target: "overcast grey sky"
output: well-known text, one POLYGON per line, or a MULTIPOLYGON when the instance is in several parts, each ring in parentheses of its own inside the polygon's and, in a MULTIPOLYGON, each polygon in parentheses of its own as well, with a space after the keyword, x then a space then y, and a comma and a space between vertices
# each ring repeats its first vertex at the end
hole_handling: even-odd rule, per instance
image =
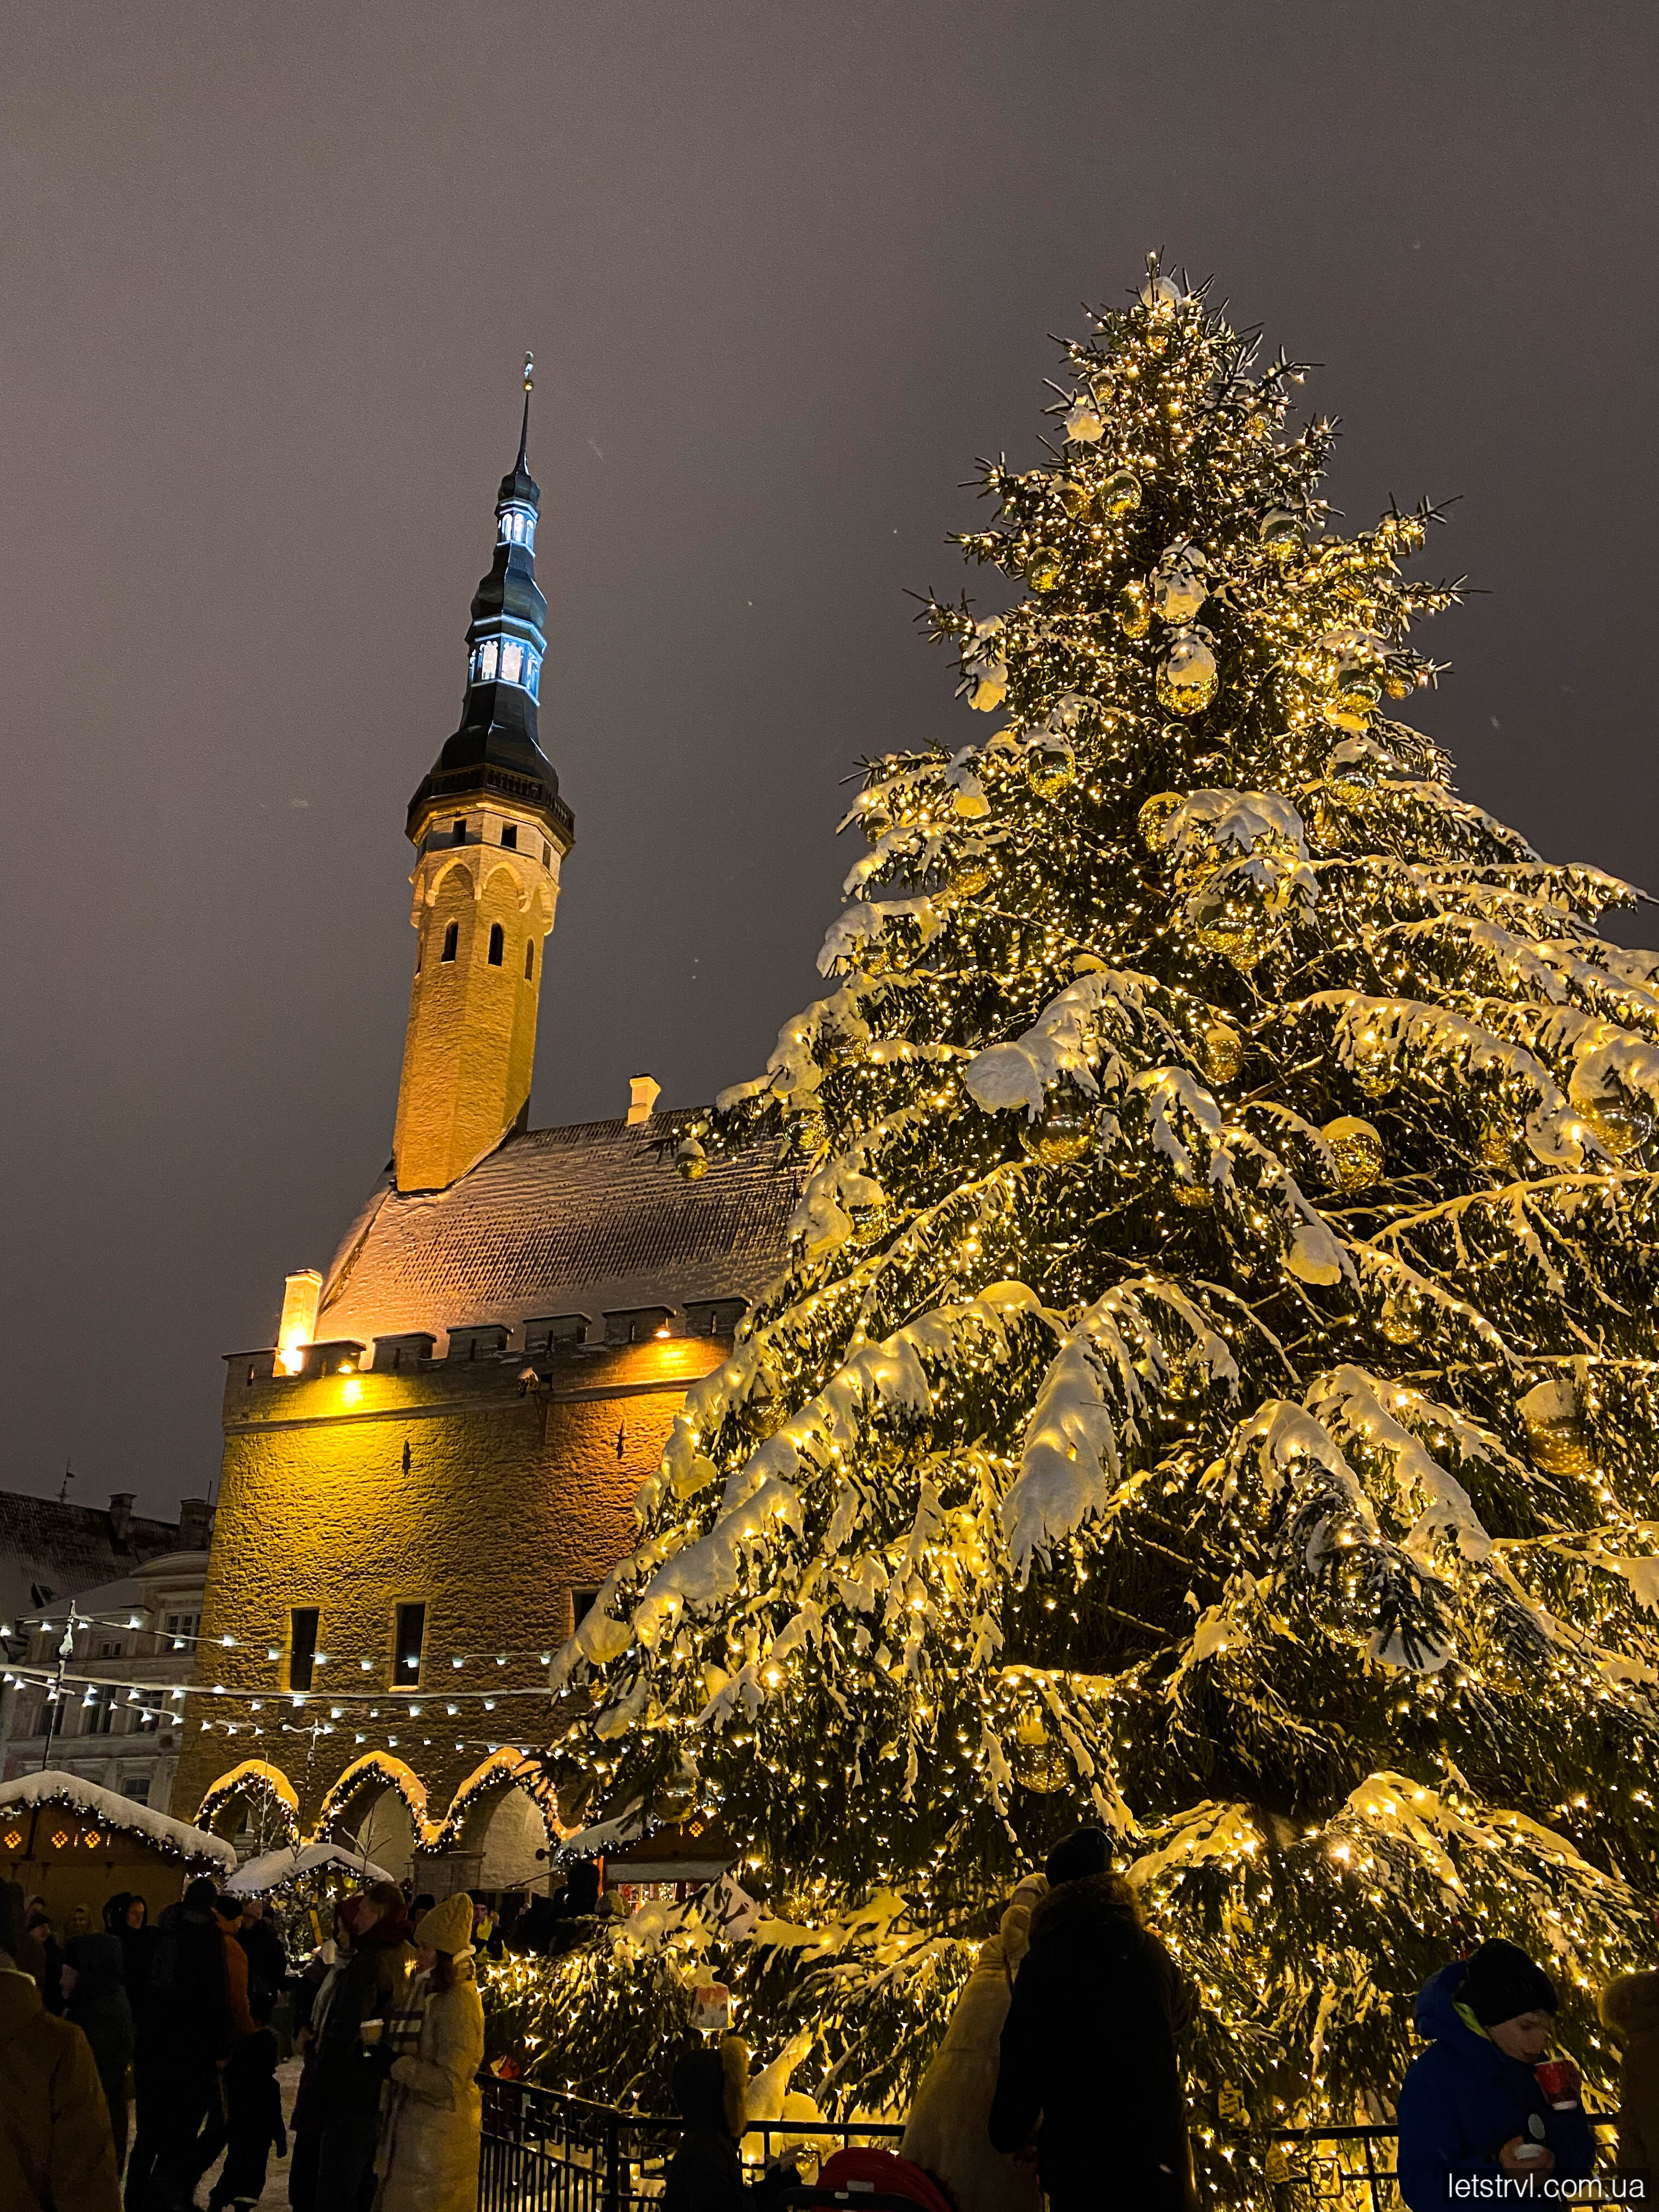
POLYGON ((1359 519, 1395 496, 1462 495, 1431 557, 1487 592, 1426 635, 1456 671, 1420 718, 1457 756, 1463 787, 1556 854, 1654 878, 1654 110, 1659 15, 1651 6, 1054 0, 685 5, 12 4, 1 24, 0 623, 8 685, 3 1486, 50 1491, 72 1451, 81 1499, 132 1487, 157 1509, 214 1480, 222 1352, 271 1341, 283 1270, 325 1261, 388 1154, 410 964, 404 805, 457 717, 469 596, 489 557, 494 485, 513 455, 523 348, 539 362, 532 460, 544 492, 538 568, 551 611, 541 729, 579 823, 546 973, 533 1121, 615 1115, 641 1067, 685 1103, 758 1068, 781 1021, 804 1000, 848 854, 830 835, 857 755, 976 732, 903 592, 958 580, 944 535, 978 512, 960 485, 980 453, 1033 458, 1053 331, 1080 326, 1079 301, 1119 300, 1154 244, 1323 368, 1310 398, 1346 420, 1334 496, 1359 519))

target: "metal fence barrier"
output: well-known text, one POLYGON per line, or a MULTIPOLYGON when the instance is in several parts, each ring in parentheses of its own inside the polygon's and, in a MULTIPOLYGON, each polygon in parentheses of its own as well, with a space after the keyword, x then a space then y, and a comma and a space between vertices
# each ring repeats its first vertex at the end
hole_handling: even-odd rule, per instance
MULTIPOLYGON (((653 2212, 682 2130, 678 2118, 647 2116, 491 2075, 483 2081, 483 2130, 479 2198, 480 2212, 653 2212)), ((1404 2212, 1395 2168, 1395 2130, 1385 2125, 1274 2130, 1230 2139, 1261 2154, 1276 2212, 1404 2212)), ((799 2148, 808 2166, 850 2144, 896 2148, 902 2124, 752 2123, 743 2139, 744 2159, 762 2166, 782 2151, 799 2148)), ((1592 2126, 1606 2144, 1614 2128, 1611 2118, 1591 2113, 1592 2126)))

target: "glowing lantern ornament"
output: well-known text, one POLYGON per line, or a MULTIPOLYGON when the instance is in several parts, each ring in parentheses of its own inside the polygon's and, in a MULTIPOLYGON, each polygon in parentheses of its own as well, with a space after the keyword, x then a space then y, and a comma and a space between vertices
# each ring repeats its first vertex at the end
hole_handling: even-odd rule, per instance
POLYGON ((1058 586, 1063 574, 1063 556, 1057 548, 1041 545, 1030 556, 1026 564, 1027 579, 1035 591, 1046 594, 1058 586))
POLYGON ((705 1150, 695 1137, 686 1137, 676 1149, 675 1162, 678 1174, 688 1182, 702 1179, 708 1172, 708 1162, 705 1150))
POLYGON ((1195 629, 1181 629, 1173 634, 1156 675, 1156 696, 1164 712, 1188 718, 1203 711, 1215 697, 1218 679, 1215 653, 1202 632, 1195 629))
POLYGON ((1203 1036, 1203 1064, 1207 1081, 1221 1085, 1236 1079, 1244 1062, 1244 1043, 1238 1032, 1224 1021, 1216 1020, 1207 1026, 1203 1036))
POLYGON ((1601 1152, 1615 1160, 1623 1160, 1637 1151, 1651 1132, 1651 1120, 1647 1115, 1631 1109, 1617 1092, 1603 1093, 1585 1100, 1570 1093, 1571 1103, 1601 1152))
POLYGON ((1176 792, 1163 792, 1153 795, 1144 803, 1137 816, 1137 826, 1142 842, 1149 852, 1156 854, 1164 848, 1165 827, 1186 803, 1184 795, 1176 792))
POLYGON ((1068 441, 1087 444, 1097 442, 1103 435, 1104 426, 1101 416, 1091 402, 1079 402, 1068 410, 1062 419, 1068 441))
POLYGON ((1536 1468, 1547 1474, 1578 1476, 1589 1473, 1593 1462, 1577 1390, 1570 1377, 1541 1382, 1520 1399, 1516 1407, 1527 1431, 1530 1455, 1536 1468))
POLYGON ((1141 502, 1142 490, 1139 477, 1129 469, 1122 468, 1112 472, 1103 483, 1097 495, 1097 507, 1101 519, 1107 521, 1115 520, 1137 509, 1141 502))
POLYGON ((988 856, 981 853, 970 852, 957 857, 948 872, 949 889, 958 896, 971 897, 983 890, 992 880, 993 870, 988 856))
POLYGON ((1334 1160, 1338 1186, 1348 1193, 1370 1188, 1380 1179, 1384 1162, 1384 1151, 1380 1134, 1371 1123, 1357 1116, 1342 1116, 1326 1124, 1322 1133, 1334 1160))
POLYGON ((1173 316, 1183 296, 1179 286, 1168 276, 1151 271, 1139 293, 1140 301, 1156 319, 1173 316))
POLYGON ((1057 493, 1062 507, 1069 519, 1078 520, 1088 513, 1091 501, 1091 492, 1087 485, 1071 479, 1061 479, 1057 487, 1057 493))
POLYGON ((1021 1121, 1020 1139, 1028 1154, 1045 1165, 1065 1165, 1079 1162, 1095 1150, 1097 1138, 1097 1108, 1070 1087, 1060 1089, 1047 1098, 1037 1119, 1021 1121))
POLYGON ((1035 1794, 1050 1794, 1065 1787, 1070 1775, 1070 1765, 1062 1746, 1054 1738, 1042 1711, 1034 1705, 1027 1705, 1016 1721, 1010 1741, 1010 1762, 1018 1783, 1035 1794))

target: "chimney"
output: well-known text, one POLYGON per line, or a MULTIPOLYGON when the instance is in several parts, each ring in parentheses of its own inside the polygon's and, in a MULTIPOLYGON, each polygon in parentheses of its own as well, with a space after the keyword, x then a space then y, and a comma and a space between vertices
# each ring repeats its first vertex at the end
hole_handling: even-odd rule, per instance
POLYGON ((211 1528, 211 1516, 207 1500, 198 1498, 185 1498, 181 1501, 179 1527, 179 1548, 182 1551, 203 1550, 208 1547, 211 1528))
POLYGON ((282 1372, 291 1375, 301 1371, 303 1351, 313 1340, 323 1279, 317 1270, 309 1268, 288 1273, 279 1328, 276 1365, 282 1372))
POLYGON ((647 1121, 652 1115, 661 1086, 649 1073, 635 1075, 630 1081, 630 1098, 626 1126, 635 1126, 647 1121))
POLYGON ((116 1547, 122 1549, 126 1546, 131 1527, 135 1493, 113 1493, 109 1499, 108 1518, 112 1537, 116 1547))

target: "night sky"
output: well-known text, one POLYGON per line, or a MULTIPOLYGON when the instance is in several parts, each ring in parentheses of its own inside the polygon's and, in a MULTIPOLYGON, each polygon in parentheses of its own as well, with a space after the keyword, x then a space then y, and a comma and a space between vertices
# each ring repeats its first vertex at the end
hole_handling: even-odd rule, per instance
POLYGON ((538 359, 531 460, 544 489, 538 572, 551 610, 540 726, 578 823, 543 992, 534 1124, 619 1115, 638 1069, 683 1104, 759 1069, 780 1024, 813 992, 812 959, 855 853, 831 837, 854 760, 889 747, 981 737, 905 592, 959 581, 945 534, 982 513, 960 485, 980 453, 1034 460, 1054 331, 1081 328, 1080 301, 1120 301, 1156 245, 1321 371, 1308 398, 1346 422, 1331 495, 1358 522, 1396 497, 1462 495, 1427 557, 1484 593, 1417 636, 1455 672, 1416 717, 1455 754, 1463 787, 1544 849, 1655 881, 1655 103, 1659 11, 1640 5, 1019 3, 344 6, 74 4, 8 10, 1 43, 0 621, 8 688, 3 1487, 55 1492, 68 1454, 82 1502, 131 1488, 155 1510, 215 1482, 222 1352, 271 1342, 284 1270, 326 1261, 388 1155, 410 965, 404 805, 458 716, 469 597, 489 556, 495 484, 513 458, 523 349, 538 359))

